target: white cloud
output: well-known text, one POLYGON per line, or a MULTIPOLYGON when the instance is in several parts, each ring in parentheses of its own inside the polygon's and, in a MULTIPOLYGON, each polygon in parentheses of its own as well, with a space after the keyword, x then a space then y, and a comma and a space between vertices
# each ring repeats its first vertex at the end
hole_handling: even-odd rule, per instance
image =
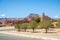
POLYGON ((5 17, 5 14, 1 14, 0 16, 5 17))
POLYGON ((58 18, 57 14, 55 17, 54 15, 54 18, 58 18))

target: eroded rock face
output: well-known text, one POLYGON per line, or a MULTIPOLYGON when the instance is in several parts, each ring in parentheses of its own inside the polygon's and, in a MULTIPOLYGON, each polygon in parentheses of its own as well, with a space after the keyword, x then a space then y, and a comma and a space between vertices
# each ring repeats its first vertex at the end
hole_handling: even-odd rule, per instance
POLYGON ((44 11, 41 16, 40 15, 41 21, 46 20, 51 20, 53 19, 49 17, 44 14, 44 11))
POLYGON ((27 23, 32 20, 34 20, 34 19, 39 17, 41 21, 46 20, 50 20, 52 19, 44 14, 44 13, 44 11, 40 17, 38 14, 34 14, 32 13, 28 16, 25 18, 3 18, 2 24, 5 25, 14 25, 20 23, 27 23))

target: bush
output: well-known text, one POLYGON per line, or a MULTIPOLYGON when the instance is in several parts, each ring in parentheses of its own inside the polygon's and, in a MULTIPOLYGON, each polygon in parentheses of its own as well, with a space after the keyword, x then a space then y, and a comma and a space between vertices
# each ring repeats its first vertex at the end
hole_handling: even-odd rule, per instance
POLYGON ((3 27, 3 25, 0 25, 0 27, 3 27))

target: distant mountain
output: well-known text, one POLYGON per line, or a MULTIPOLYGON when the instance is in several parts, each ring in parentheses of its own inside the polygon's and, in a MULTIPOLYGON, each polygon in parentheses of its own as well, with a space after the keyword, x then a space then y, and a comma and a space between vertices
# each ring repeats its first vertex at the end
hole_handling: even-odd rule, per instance
MULTIPOLYGON (((17 19, 15 18, 7 18, 5 19, 12 20, 17 19)), ((0 22, 4 21, 5 18, 0 18, 0 22)))
POLYGON ((40 16, 38 14, 34 14, 32 13, 26 17, 29 21, 33 20, 38 17, 40 16))
POLYGON ((30 13, 32 14, 28 15, 29 19, 31 17, 39 17, 39 15, 37 14, 30 13))
MULTIPOLYGON (((49 20, 47 19, 52 20, 57 20, 60 19, 60 18, 56 18, 56 19, 55 18, 51 18, 48 16, 46 16, 43 12, 42 15, 34 14, 32 13, 30 14, 25 18, 6 18, 8 20, 17 20, 15 19, 20 20, 25 20, 26 19, 30 21, 31 20, 33 20, 38 17, 42 20, 49 20)), ((1 18, 0 17, 0 22, 4 21, 5 18, 1 18)))
POLYGON ((0 18, 0 22, 2 22, 4 19, 5 18, 0 18))

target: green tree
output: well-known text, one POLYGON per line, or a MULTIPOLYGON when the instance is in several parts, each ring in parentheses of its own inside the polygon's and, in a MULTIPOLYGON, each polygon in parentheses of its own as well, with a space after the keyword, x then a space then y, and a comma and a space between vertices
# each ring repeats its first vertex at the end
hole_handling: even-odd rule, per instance
POLYGON ((22 27, 24 29, 25 33, 28 25, 28 23, 24 23, 23 22, 22 27))
POLYGON ((39 26, 40 28, 44 28, 47 34, 48 31, 48 28, 51 27, 52 23, 50 20, 43 20, 45 21, 41 21, 39 26))
POLYGON ((38 24, 40 22, 40 18, 36 18, 35 20, 38 24))
POLYGON ((0 24, 0 27, 2 27, 4 26, 0 24))
POLYGON ((21 28, 21 24, 16 24, 15 27, 19 32, 21 28))
POLYGON ((32 20, 29 24, 30 28, 32 28, 33 32, 34 32, 34 31, 37 27, 37 22, 33 21, 32 20))

